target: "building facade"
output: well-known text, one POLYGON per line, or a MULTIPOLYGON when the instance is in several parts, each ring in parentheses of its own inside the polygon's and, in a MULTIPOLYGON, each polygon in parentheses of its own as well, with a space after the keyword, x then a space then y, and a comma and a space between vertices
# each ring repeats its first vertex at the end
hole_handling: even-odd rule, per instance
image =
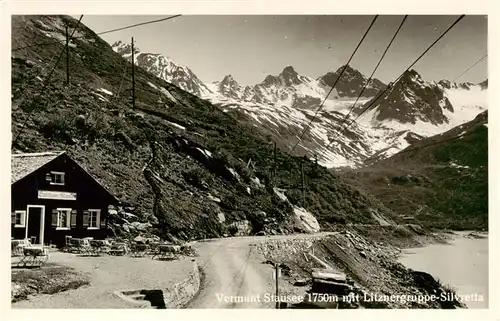
POLYGON ((108 206, 117 204, 117 199, 87 172, 64 152, 47 152, 48 153, 13 154, 11 161, 11 212, 11 236, 15 239, 30 239, 36 244, 64 246, 66 234, 76 238, 91 237, 95 239, 102 239, 106 237, 108 222, 108 206))

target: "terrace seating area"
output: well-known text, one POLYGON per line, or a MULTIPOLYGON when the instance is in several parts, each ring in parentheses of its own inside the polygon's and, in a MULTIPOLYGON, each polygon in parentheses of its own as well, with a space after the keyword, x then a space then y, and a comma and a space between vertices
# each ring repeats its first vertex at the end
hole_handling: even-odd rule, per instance
POLYGON ((181 255, 190 256, 194 256, 194 252, 190 247, 186 246, 173 245, 162 241, 153 242, 133 241, 121 239, 117 239, 95 240, 91 238, 73 238, 70 236, 66 236, 66 245, 62 250, 66 252, 73 253, 83 256, 99 256, 103 255, 118 256, 127 256, 139 258, 149 258, 157 260, 173 260, 178 259, 181 255))
MULTIPOLYGON (((70 236, 65 236, 65 244, 60 251, 74 254, 81 257, 98 256, 127 256, 137 258, 146 258, 154 260, 176 260, 183 256, 195 256, 194 250, 189 246, 175 245, 160 241, 133 241, 121 239, 115 239, 95 240, 89 237, 85 238, 74 238, 70 236)), ((49 260, 49 254, 51 250, 56 250, 51 247, 38 245, 33 246, 28 238, 23 240, 11 240, 11 256, 19 258, 17 262, 17 267, 32 267, 40 266, 49 260)))
POLYGON ((11 257, 18 258, 16 265, 18 267, 38 267, 42 265, 48 261, 49 257, 49 247, 38 245, 33 245, 30 239, 11 239, 11 257))

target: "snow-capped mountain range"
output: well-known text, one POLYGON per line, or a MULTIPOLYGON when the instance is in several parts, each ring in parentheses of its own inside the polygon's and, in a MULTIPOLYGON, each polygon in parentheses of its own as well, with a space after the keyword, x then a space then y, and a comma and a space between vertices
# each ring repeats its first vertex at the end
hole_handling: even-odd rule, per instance
MULTIPOLYGON (((285 105, 297 108, 306 108, 319 105, 326 95, 330 88, 321 81, 305 76, 299 75, 292 66, 286 66, 278 76, 269 75, 260 83, 252 87, 239 85, 235 79, 230 75, 226 76, 221 82, 214 82, 212 85, 212 91, 218 94, 218 98, 222 100, 225 98, 236 99, 246 102, 252 102, 258 104, 277 105, 285 105)), ((338 92, 334 91, 329 95, 329 99, 339 99, 338 92)))
MULTIPOLYGON (((177 64, 171 59, 160 54, 142 53, 139 48, 134 47, 135 59, 136 64, 170 83, 171 83, 184 90, 200 97, 206 97, 213 93, 208 88, 205 83, 198 78, 188 67, 177 64)), ((131 60, 132 52, 131 45, 118 41, 112 45, 113 50, 129 60, 131 60)))
MULTIPOLYGON (((353 167, 361 165, 365 159, 373 156, 388 157, 403 149, 416 140, 443 132, 472 119, 487 108, 487 80, 479 84, 465 83, 452 83, 446 80, 435 82, 427 82, 414 70, 409 71, 367 110, 359 117, 360 112, 386 85, 377 79, 373 79, 363 93, 348 120, 344 119, 366 82, 366 77, 348 65, 341 78, 308 128, 294 151, 298 154, 318 159, 320 164, 330 167, 348 166, 353 167), (350 122, 359 116, 356 122, 350 122)), ((204 83, 188 67, 177 64, 171 59, 160 54, 142 53, 135 47, 137 65, 175 85, 215 104, 238 120, 247 123, 272 136, 281 146, 290 150, 311 120, 344 66, 316 79, 301 75, 291 66, 286 66, 279 75, 267 75, 261 83, 251 86, 242 86, 229 74, 220 81, 209 84, 204 83)), ((118 42, 112 45, 114 51, 129 59, 131 55, 131 45, 118 42)))

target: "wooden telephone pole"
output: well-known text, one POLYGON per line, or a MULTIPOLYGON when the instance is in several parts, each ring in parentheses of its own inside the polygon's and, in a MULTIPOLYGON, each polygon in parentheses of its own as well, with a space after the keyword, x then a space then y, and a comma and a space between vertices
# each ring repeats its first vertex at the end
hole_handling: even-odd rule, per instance
POLYGON ((305 207, 305 197, 304 180, 304 168, 303 170, 304 165, 304 161, 305 155, 302 159, 301 157, 301 181, 302 197, 303 201, 302 202, 302 207, 305 207))
POLYGON ((67 25, 65 29, 66 33, 66 80, 68 86, 70 81, 69 78, 69 36, 68 29, 67 25))
POLYGON ((134 54, 135 56, 134 49, 134 39, 132 36, 131 41, 132 56, 131 54, 132 60, 132 105, 135 110, 135 67, 134 54))
POLYGON ((280 270, 278 263, 275 263, 275 270, 276 288, 276 304, 275 308, 278 309, 280 309, 279 294, 279 268, 280 270))
POLYGON ((276 142, 274 142, 274 157, 273 170, 272 174, 273 180, 273 185, 277 184, 276 183, 276 172, 277 160, 276 151, 277 147, 276 146, 276 142))

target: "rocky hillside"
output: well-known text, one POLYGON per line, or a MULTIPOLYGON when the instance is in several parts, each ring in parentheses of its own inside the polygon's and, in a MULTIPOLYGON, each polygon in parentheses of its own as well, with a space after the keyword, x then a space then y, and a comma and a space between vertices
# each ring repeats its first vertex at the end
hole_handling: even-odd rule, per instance
MULTIPOLYGON (((292 157, 278 148, 274 157, 272 138, 243 124, 210 103, 140 68, 135 69, 136 107, 131 104, 131 64, 82 23, 78 27, 70 51, 70 85, 65 84, 65 59, 60 59, 49 81, 48 76, 59 54, 65 48, 60 44, 35 46, 12 52, 12 137, 22 134, 12 147, 13 152, 38 152, 50 150, 65 150, 119 198, 122 202, 122 217, 116 220, 118 226, 140 226, 130 222, 136 219, 142 228, 152 227, 156 233, 170 239, 189 239, 253 233, 263 230, 272 233, 285 232, 305 228, 295 220, 305 213, 315 216, 323 230, 337 224, 354 223, 374 223, 373 213, 390 217, 390 211, 368 195, 339 181, 332 173, 310 161, 292 157), (306 197, 302 199, 300 172, 302 160, 306 197), (48 86, 42 91, 43 84, 48 81, 48 86)), ((12 20, 12 48, 61 38, 67 25, 71 31, 78 23, 68 16, 14 16, 12 20)))
POLYGON ((454 128, 442 134, 427 138, 416 142, 406 149, 387 159, 376 162, 367 167, 354 172, 346 172, 345 176, 350 182, 368 193, 374 194, 388 207, 400 215, 398 222, 415 222, 428 227, 458 229, 488 229, 488 135, 487 110, 469 122, 454 128))

